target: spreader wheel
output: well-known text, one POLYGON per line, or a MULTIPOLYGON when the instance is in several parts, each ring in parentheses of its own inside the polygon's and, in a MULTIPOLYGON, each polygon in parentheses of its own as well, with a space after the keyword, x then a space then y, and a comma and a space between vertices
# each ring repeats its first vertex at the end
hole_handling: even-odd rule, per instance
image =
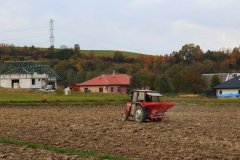
POLYGON ((122 113, 121 116, 121 120, 123 121, 127 121, 129 117, 130 116, 128 116, 124 113, 122 113))
POLYGON ((137 108, 136 106, 135 116, 134 114, 135 121, 140 122, 138 123, 144 122, 146 118, 146 114, 143 108, 139 106, 137 108))

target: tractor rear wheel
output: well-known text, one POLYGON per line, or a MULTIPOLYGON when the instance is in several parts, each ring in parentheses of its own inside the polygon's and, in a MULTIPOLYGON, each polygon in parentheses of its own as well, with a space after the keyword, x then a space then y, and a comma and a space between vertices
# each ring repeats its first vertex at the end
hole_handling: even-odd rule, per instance
POLYGON ((127 121, 129 117, 130 116, 126 115, 127 114, 123 112, 121 115, 121 120, 123 121, 127 121))
POLYGON ((140 122, 138 123, 144 122, 146 118, 146 114, 143 108, 139 106, 136 107, 135 116, 134 114, 135 121, 140 122))

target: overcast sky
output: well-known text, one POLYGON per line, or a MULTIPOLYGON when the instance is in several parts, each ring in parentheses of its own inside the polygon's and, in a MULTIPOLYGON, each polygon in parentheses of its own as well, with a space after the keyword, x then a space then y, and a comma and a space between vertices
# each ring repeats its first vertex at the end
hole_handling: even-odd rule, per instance
POLYGON ((178 51, 185 43, 192 43, 200 45, 203 50, 218 50, 224 48, 231 48, 240 46, 240 4, 239 0, 38 0, 0 0, 0 43, 4 43, 13 44, 19 46, 28 45, 34 45, 40 47, 49 47, 49 22, 51 18, 54 19, 54 25, 55 47, 60 47, 62 44, 72 48, 75 43, 80 44, 81 49, 96 49, 117 50, 132 51, 150 54, 161 54, 170 53, 175 50, 178 51))

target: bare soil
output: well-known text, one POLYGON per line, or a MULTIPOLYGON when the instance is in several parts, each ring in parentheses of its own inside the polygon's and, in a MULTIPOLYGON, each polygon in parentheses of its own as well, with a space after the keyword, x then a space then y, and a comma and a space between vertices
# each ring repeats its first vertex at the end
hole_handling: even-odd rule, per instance
MULTIPOLYGON (((161 122, 154 122, 138 123, 132 120, 124 122, 120 121, 120 114, 123 108, 122 106, 102 106, 50 107, 46 106, 40 107, 19 107, 6 107, 0 108, 0 136, 12 139, 19 139, 34 143, 38 143, 52 145, 62 147, 71 147, 89 151, 93 151, 99 153, 106 153, 140 159, 206 159, 240 159, 240 107, 233 107, 227 106, 217 107, 195 106, 175 106, 166 113, 165 119, 161 122)), ((6 147, 0 144, 0 148, 6 147)), ((4 150, 1 148, 0 153, 4 150)))

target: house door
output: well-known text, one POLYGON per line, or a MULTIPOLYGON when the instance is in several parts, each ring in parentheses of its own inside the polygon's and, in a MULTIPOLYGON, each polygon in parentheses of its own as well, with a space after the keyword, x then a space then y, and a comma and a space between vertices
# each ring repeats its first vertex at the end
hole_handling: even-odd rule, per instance
POLYGON ((51 82, 53 81, 50 82, 47 84, 51 86, 51 89, 56 89, 55 84, 55 82, 51 82))
POLYGON ((19 79, 13 79, 12 82, 12 88, 19 88, 19 79))

